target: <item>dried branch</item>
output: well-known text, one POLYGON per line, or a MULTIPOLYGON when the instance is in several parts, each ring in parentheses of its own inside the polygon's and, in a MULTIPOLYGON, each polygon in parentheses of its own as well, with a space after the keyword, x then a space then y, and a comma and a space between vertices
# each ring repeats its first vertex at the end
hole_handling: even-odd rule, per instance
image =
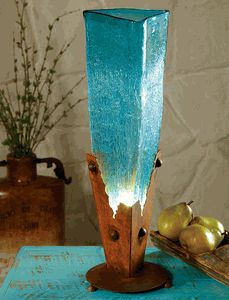
POLYGON ((79 99, 73 103, 70 101, 67 108, 62 112, 59 117, 52 120, 57 109, 61 109, 64 103, 78 86, 83 81, 84 77, 75 84, 67 93, 54 103, 51 100, 57 79, 56 75, 58 63, 70 47, 74 40, 74 38, 67 43, 63 45, 50 64, 50 56, 53 50, 52 41, 53 32, 56 25, 61 19, 71 14, 78 12, 79 10, 70 11, 63 14, 54 19, 48 26, 48 33, 46 37, 45 47, 40 65, 37 67, 36 60, 37 50, 34 45, 30 45, 27 32, 27 28, 25 18, 25 12, 28 5, 27 0, 20 1, 15 0, 16 10, 17 10, 18 38, 13 32, 13 60, 15 93, 15 97, 11 94, 7 82, 4 87, 0 91, 0 121, 5 128, 7 139, 2 143, 9 147, 12 154, 19 157, 23 156, 30 155, 45 138, 47 133, 80 102, 85 99, 79 99), (19 79, 19 73, 22 73, 22 84, 19 79), (19 60, 23 63, 19 67, 19 60))

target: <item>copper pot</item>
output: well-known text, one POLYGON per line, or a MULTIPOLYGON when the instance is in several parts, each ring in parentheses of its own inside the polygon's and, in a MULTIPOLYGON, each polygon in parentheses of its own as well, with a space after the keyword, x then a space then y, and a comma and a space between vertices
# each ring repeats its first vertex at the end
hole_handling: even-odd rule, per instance
POLYGON ((72 178, 66 179, 63 166, 59 160, 52 158, 39 159, 34 155, 28 157, 16 158, 9 154, 6 161, 0 162, 0 166, 7 166, 7 177, 0 180, 0 253, 16 253, 19 247, 26 245, 63 245, 64 241, 64 183, 69 184, 72 178), (51 167, 54 163, 56 166, 54 170, 58 178, 37 175, 37 163, 47 163, 47 167, 51 167))

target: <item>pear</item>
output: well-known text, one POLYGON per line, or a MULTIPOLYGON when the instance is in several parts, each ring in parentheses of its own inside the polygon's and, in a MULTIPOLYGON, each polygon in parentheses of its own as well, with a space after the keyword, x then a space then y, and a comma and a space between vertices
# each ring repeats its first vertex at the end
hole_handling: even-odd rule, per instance
POLYGON ((206 227, 214 234, 216 241, 216 247, 221 243, 224 238, 225 229, 224 228, 223 224, 216 219, 212 217, 197 216, 192 220, 191 224, 198 224, 206 227))
POLYGON ((179 235, 182 230, 191 222, 193 216, 191 207, 189 205, 194 201, 192 201, 187 204, 184 202, 178 204, 167 208, 162 211, 159 216, 158 221, 158 229, 160 234, 174 241, 176 241, 179 239, 179 235))
POLYGON ((188 251, 195 254, 200 254, 206 252, 213 251, 216 247, 216 241, 214 235, 208 228, 198 224, 194 224, 187 227, 181 231, 179 238, 180 243, 183 248, 188 251))

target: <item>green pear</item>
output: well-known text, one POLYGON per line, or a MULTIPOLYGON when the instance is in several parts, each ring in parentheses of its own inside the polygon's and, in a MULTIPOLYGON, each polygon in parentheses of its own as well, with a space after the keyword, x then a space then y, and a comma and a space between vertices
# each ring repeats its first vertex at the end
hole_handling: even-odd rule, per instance
POLYGON ((216 219, 212 217, 197 216, 192 220, 191 224, 198 224, 207 227, 214 235, 216 239, 216 247, 221 243, 224 238, 224 234, 225 230, 223 224, 216 219))
POLYGON ((178 204, 167 208, 162 211, 159 216, 158 221, 158 229, 160 234, 174 241, 176 241, 179 239, 179 235, 182 230, 191 222, 193 216, 191 207, 189 205, 194 201, 192 201, 187 204, 184 202, 178 204))
POLYGON ((195 254, 200 254, 206 252, 213 251, 216 247, 216 241, 214 235, 208 228, 198 224, 194 224, 187 227, 181 231, 179 238, 180 243, 183 248, 188 251, 195 254))

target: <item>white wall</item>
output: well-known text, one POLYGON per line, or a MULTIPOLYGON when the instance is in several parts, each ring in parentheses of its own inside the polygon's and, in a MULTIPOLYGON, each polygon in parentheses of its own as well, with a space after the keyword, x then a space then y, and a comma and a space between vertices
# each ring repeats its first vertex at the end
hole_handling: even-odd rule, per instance
MULTIPOLYGON (((88 1, 82 0, 29 0, 29 6, 28 20, 30 27, 31 36, 40 50, 44 45, 44 38, 48 24, 55 17, 68 10, 81 9, 78 13, 67 18, 59 24, 55 34, 55 40, 54 45, 59 46, 66 40, 76 33, 77 37, 70 50, 63 60, 59 68, 60 74, 57 87, 57 96, 85 73, 85 34, 82 13, 84 9, 115 7, 133 7, 157 9, 162 8, 171 10, 166 71, 165 78, 165 88, 164 113, 160 147, 162 150, 164 165, 159 171, 156 183, 156 197, 154 202, 153 221, 154 228, 157 215, 161 209, 178 202, 194 200, 193 208, 195 213, 214 216, 220 219, 229 229, 229 219, 228 215, 229 203, 229 83, 229 41, 228 37, 229 25, 229 1, 219 0, 131 0, 112 0, 88 1)), ((64 162, 68 175, 73 176, 73 183, 66 187, 66 231, 67 243, 74 244, 92 244, 100 242, 95 211, 85 159, 86 152, 90 152, 90 144, 88 124, 87 100, 76 107, 70 115, 54 129, 37 151, 39 157, 55 156, 64 162)), ((12 33, 16 16, 13 0, 0 0, 0 38, 1 44, 0 67, 0 82, 12 81, 12 33)), ((85 80, 72 98, 87 96, 87 84, 85 80)), ((0 159, 4 159, 8 150, 0 146, 0 159)), ((39 171, 44 174, 53 174, 43 168, 39 171)), ((5 172, 1 170, 2 177, 5 172)), ((0 138, 3 138, 2 130, 0 138)))

